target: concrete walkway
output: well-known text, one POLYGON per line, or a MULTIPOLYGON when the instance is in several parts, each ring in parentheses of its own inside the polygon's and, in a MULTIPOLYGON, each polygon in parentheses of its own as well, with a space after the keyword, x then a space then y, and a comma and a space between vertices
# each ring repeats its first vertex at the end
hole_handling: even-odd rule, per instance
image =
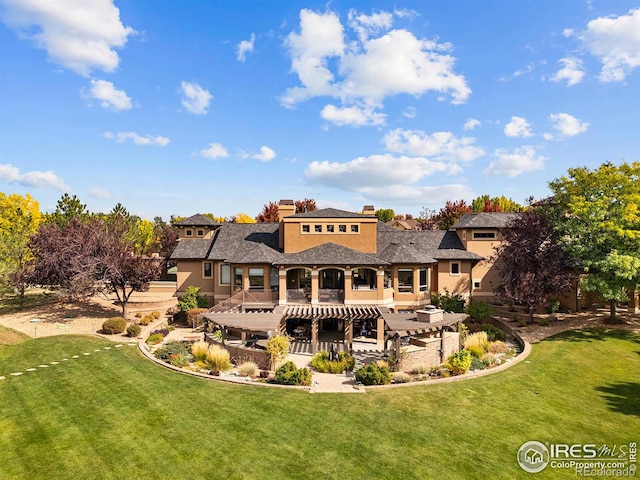
POLYGON ((365 390, 363 386, 358 386, 353 373, 341 374, 333 374, 313 372, 312 379, 312 385, 308 393, 365 393, 365 390))

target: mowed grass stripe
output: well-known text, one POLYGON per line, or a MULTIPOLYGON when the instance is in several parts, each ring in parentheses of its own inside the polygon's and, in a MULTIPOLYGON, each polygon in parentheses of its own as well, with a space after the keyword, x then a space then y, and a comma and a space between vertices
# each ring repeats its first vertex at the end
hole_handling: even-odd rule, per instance
MULTIPOLYGON (((599 331, 568 333, 536 345, 528 360, 498 374, 463 382, 374 391, 359 396, 334 394, 312 395, 299 391, 231 385, 190 377, 161 368, 142 357, 135 349, 119 349, 116 354, 83 357, 36 374, 0 382, 0 478, 439 478, 528 478, 514 460, 519 446, 527 440, 573 443, 621 443, 634 440, 640 430, 640 408, 633 398, 622 404, 616 394, 640 397, 640 387, 635 373, 640 369, 640 343, 637 335, 599 331)), ((11 355, 0 349, 0 372, 14 366, 18 358, 30 367, 41 358, 60 358, 106 345, 106 341, 87 337, 32 340, 12 347, 11 355)), ((546 469, 535 478, 567 478, 567 472, 546 469)))

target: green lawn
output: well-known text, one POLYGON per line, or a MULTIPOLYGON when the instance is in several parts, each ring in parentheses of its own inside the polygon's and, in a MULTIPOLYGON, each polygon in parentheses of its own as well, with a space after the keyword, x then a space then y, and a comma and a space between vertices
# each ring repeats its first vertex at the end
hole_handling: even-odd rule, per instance
POLYGON ((0 374, 8 377, 0 382, 0 478, 56 479, 273 478, 367 479, 572 478, 574 473, 548 469, 537 475, 524 474, 515 460, 520 445, 529 440, 569 443, 619 444, 640 438, 640 336, 613 331, 595 330, 567 333, 535 345, 528 360, 495 375, 463 382, 372 391, 365 394, 311 394, 301 391, 231 385, 180 375, 149 362, 133 347, 102 349, 114 345, 101 339, 71 336, 30 340, 16 345, 0 346, 0 374), (70 360, 44 369, 37 366, 65 358, 70 360), (18 377, 8 375, 30 367, 38 369, 18 377))

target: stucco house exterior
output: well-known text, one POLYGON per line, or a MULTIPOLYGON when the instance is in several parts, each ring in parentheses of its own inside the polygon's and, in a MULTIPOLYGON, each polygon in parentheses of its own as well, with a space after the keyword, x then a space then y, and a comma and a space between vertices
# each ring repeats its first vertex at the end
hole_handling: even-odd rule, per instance
POLYGON ((361 214, 331 208, 297 214, 292 200, 280 200, 278 222, 253 224, 217 223, 201 215, 195 215, 176 224, 180 232, 180 240, 171 258, 177 262, 177 295, 181 295, 188 286, 197 286, 213 308, 208 318, 219 324, 236 328, 244 335, 250 331, 278 330, 290 332, 295 327, 308 326, 314 349, 320 331, 340 331, 347 344, 358 331, 365 331, 380 343, 385 343, 392 336, 411 331, 436 332, 444 338, 444 330, 460 322, 461 318, 432 310, 413 316, 401 312, 420 311, 430 306, 432 293, 446 291, 459 293, 466 297, 489 298, 495 273, 488 259, 496 242, 500 241, 499 230, 510 219, 509 214, 479 214, 465 216, 449 231, 399 231, 377 220, 372 206, 366 206, 361 214), (251 311, 261 311, 260 320, 243 314, 251 311))

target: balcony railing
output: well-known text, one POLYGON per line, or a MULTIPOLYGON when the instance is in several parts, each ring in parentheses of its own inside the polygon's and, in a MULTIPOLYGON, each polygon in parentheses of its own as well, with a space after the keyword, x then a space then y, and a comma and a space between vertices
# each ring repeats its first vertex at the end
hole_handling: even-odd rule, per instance
POLYGON ((303 289, 287 289, 287 303, 310 303, 310 291, 303 289))
POLYGON ((335 289, 319 289, 318 294, 318 303, 344 303, 344 291, 335 289))

